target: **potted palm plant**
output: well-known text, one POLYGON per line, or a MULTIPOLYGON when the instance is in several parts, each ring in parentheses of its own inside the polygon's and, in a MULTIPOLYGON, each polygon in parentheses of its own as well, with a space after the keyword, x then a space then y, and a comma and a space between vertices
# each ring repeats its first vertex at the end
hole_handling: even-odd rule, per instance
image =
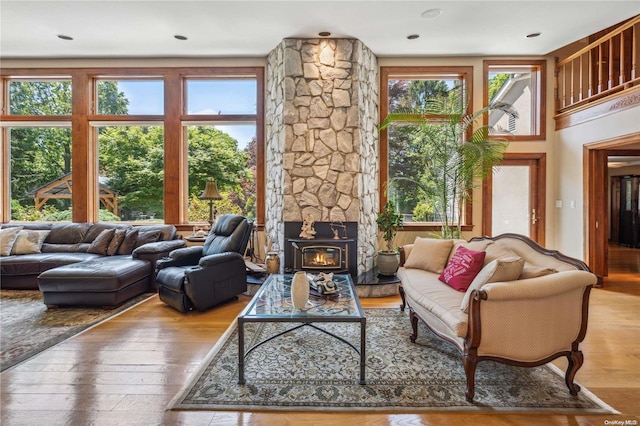
POLYGON ((425 167, 422 180, 405 177, 394 177, 389 180, 390 185, 395 180, 409 181, 416 185, 424 195, 425 204, 431 205, 442 223, 442 238, 460 238, 464 212, 464 205, 471 195, 474 187, 479 181, 487 177, 500 162, 507 147, 507 140, 490 137, 490 128, 485 125, 476 126, 478 120, 485 114, 493 110, 500 110, 516 118, 517 114, 509 103, 495 102, 476 112, 468 113, 468 100, 461 89, 455 87, 445 94, 431 98, 420 108, 402 110, 389 114, 380 125, 380 131, 394 123, 411 125, 415 130, 412 136, 420 142, 425 167))
POLYGON ((395 274, 399 265, 399 260, 397 251, 393 246, 393 242, 398 230, 402 228, 403 216, 397 212, 393 200, 388 200, 382 210, 379 214, 377 220, 378 228, 383 234, 383 238, 386 244, 386 249, 378 251, 377 261, 378 271, 381 275, 391 276, 395 274))

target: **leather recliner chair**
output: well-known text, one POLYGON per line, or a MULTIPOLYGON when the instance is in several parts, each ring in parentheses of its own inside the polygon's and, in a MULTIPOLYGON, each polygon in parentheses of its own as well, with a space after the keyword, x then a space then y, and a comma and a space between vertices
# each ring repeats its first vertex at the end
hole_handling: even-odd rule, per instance
POLYGON ((159 260, 156 265, 156 278, 160 300, 182 312, 187 312, 194 308, 199 311, 204 311, 216 305, 233 298, 247 290, 246 269, 243 256, 251 234, 252 226, 245 217, 226 213, 218 219, 208 235, 203 246, 197 246, 178 249, 169 253, 169 257, 159 260))

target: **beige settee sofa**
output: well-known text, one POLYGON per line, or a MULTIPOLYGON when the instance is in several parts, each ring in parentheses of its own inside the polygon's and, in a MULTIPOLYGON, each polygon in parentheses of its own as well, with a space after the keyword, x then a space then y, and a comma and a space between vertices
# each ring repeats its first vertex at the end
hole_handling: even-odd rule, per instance
POLYGON ((418 320, 422 320, 437 336, 455 345, 462 354, 467 384, 465 394, 467 401, 472 401, 475 393, 475 372, 478 361, 489 360, 526 367, 539 366, 566 355, 568 362, 565 380, 571 394, 577 394, 580 388, 573 380, 583 361, 583 354, 577 347, 586 335, 589 293, 597 278, 583 262, 542 247, 526 237, 514 234, 504 234, 493 238, 475 238, 470 241, 417 238, 415 243, 402 247, 398 275, 401 281, 402 308, 409 306, 413 333, 410 337, 412 342, 416 341, 418 320), (461 246, 474 251, 485 251, 485 257, 481 269, 466 292, 458 291, 438 279, 455 252, 461 246))

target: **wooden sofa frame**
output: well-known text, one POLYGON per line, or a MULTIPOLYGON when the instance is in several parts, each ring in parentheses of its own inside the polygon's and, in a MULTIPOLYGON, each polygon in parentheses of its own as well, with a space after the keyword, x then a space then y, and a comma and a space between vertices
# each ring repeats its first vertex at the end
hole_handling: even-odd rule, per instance
MULTIPOLYGON (((579 349, 579 345, 585 338, 588 320, 588 311, 590 292, 593 285, 585 287, 582 299, 582 318, 580 330, 572 346, 570 351, 560 351, 536 362, 523 362, 500 357, 488 356, 478 356, 478 349, 482 338, 481 315, 481 300, 487 300, 487 294, 482 289, 473 291, 469 306, 467 335, 462 349, 452 340, 436 331, 420 318, 410 306, 410 320, 413 332, 410 336, 411 343, 415 343, 418 333, 418 320, 422 321, 430 331, 443 340, 454 345, 461 354, 466 377, 465 397, 468 402, 472 402, 475 395, 475 373, 477 365, 480 361, 489 360, 506 364, 524 367, 534 367, 543 365, 559 357, 567 357, 568 365, 565 375, 565 382, 571 395, 576 395, 580 390, 580 386, 573 382, 577 372, 582 366, 584 359, 583 353, 579 349)), ((546 249, 527 237, 517 234, 506 233, 495 237, 476 237, 469 241, 491 240, 496 241, 502 238, 509 238, 521 240, 538 252, 575 266, 577 270, 591 271, 585 263, 577 259, 569 257, 557 251, 546 249)), ((402 285, 400 283, 399 290, 402 299, 401 310, 404 311, 407 303, 402 285)), ((400 247, 400 266, 406 260, 404 250, 400 247)))

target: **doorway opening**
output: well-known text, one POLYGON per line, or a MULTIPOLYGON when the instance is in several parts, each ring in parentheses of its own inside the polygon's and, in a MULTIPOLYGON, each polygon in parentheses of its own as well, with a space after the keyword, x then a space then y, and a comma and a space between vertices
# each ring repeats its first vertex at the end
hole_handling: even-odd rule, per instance
POLYGON ((612 188, 611 179, 612 173, 609 166, 610 158, 613 162, 623 157, 640 157, 640 132, 622 137, 590 144, 584 146, 584 181, 586 185, 584 209, 586 230, 585 234, 586 261, 593 273, 604 278, 608 275, 609 263, 609 245, 612 238, 619 229, 616 230, 615 222, 619 223, 619 218, 612 217, 612 210, 616 207, 612 205, 612 197, 617 196, 612 188), (602 200, 609 200, 609 202, 602 202, 602 200))

